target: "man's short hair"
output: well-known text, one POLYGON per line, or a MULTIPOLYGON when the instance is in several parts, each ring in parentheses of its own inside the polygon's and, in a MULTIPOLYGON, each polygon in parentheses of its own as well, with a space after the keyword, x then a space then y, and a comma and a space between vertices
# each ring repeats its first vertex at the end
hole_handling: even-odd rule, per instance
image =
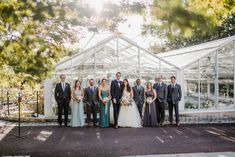
POLYGON ((61 74, 60 77, 60 78, 64 76, 66 77, 65 74, 61 74))
POLYGON ((175 76, 171 76, 171 79, 176 79, 176 77, 175 76))
POLYGON ((94 79, 89 79, 89 83, 91 81, 94 81, 94 79))
POLYGON ((160 74, 157 78, 159 79, 160 77, 162 80, 163 76, 161 75, 160 74))
POLYGON ((121 76, 121 72, 117 72, 116 75, 120 74, 121 76))

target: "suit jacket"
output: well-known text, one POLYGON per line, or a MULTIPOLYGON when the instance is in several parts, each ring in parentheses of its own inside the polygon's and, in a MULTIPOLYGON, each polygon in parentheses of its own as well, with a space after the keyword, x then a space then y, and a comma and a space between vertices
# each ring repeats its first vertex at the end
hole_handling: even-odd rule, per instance
POLYGON ((84 91, 84 103, 90 106, 91 105, 98 105, 99 101, 98 92, 98 88, 96 87, 94 87, 94 91, 93 94, 90 88, 91 87, 87 87, 84 91))
POLYGON ((111 98, 114 99, 114 98, 118 101, 121 99, 122 95, 121 87, 122 83, 122 81, 120 81, 120 86, 118 85, 118 81, 117 80, 113 80, 111 83, 111 98))
POLYGON ((168 86, 168 96, 167 101, 169 102, 173 102, 171 103, 177 104, 181 99, 182 95, 181 86, 178 84, 177 83, 173 89, 171 84, 169 85, 168 86))
POLYGON ((135 86, 132 88, 133 90, 134 97, 133 98, 137 105, 138 104, 144 104, 144 87, 142 86, 140 86, 140 90, 138 92, 137 86, 135 86))
POLYGON ((71 89, 69 84, 67 83, 65 83, 65 88, 63 91, 62 85, 61 83, 57 83, 55 89, 54 93, 55 99, 58 103, 59 102, 65 100, 70 101, 71 97, 71 89))
POLYGON ((160 102, 166 102, 167 100, 167 95, 168 91, 167 86, 166 84, 162 82, 160 87, 159 83, 155 83, 153 87, 156 91, 157 93, 157 100, 160 102))

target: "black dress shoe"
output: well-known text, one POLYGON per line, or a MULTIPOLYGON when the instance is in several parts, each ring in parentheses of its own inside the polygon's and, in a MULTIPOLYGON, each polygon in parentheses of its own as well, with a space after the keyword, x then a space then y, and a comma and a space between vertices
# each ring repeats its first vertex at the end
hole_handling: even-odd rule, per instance
POLYGON ((118 125, 114 125, 116 126, 113 128, 118 129, 118 125))
POLYGON ((60 123, 58 127, 61 128, 62 128, 62 125, 60 123))
POLYGON ((176 126, 179 127, 180 125, 179 121, 178 123, 177 121, 176 126))
POLYGON ((97 127, 100 126, 96 123, 94 123, 93 126, 97 127))

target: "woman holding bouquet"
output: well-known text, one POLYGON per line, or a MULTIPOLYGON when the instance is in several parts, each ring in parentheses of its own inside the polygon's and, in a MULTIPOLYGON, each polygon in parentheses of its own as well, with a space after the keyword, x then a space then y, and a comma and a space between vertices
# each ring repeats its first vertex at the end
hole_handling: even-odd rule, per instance
POLYGON ((71 126, 74 127, 81 127, 85 125, 84 111, 83 102, 84 91, 83 90, 81 87, 81 82, 80 84, 79 80, 76 80, 75 82, 75 86, 73 90, 72 89, 71 97, 72 111, 71 126))
POLYGON ((136 127, 141 127, 141 120, 139 112, 137 106, 134 101, 133 98, 133 93, 132 88, 131 88, 127 79, 125 79, 124 78, 123 83, 121 87, 122 93, 121 103, 120 101, 121 106, 118 118, 118 126, 123 127, 133 127, 138 128, 136 127))
POLYGON ((109 127, 110 123, 110 89, 108 85, 107 86, 107 81, 106 79, 102 79, 101 85, 99 86, 98 93, 100 101, 100 127, 105 128, 109 127))
POLYGON ((154 88, 153 90, 152 83, 150 82, 148 82, 146 86, 147 86, 147 88, 145 92, 145 97, 146 101, 145 105, 145 109, 143 122, 143 126, 148 127, 156 127, 157 125, 157 120, 156 109, 155 100, 157 96, 156 90, 154 88))

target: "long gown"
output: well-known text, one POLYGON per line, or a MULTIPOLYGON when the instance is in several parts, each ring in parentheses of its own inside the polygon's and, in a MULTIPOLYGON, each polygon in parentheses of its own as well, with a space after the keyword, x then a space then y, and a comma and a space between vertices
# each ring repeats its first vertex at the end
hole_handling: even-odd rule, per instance
MULTIPOLYGON (((71 100, 72 106, 72 111, 71 126, 74 127, 81 127, 85 125, 84 109, 83 105, 83 101, 81 100, 80 102, 73 100, 71 100)), ((81 91, 76 91, 75 89, 74 94, 74 96, 81 96, 81 91)))
MULTIPOLYGON (((109 101, 107 102, 105 103, 107 104, 100 103, 100 127, 105 128, 106 128, 110 126, 110 101, 109 101)), ((109 90, 101 90, 101 95, 102 99, 107 98, 108 98, 109 94, 109 90)))
MULTIPOLYGON (((157 121, 156 108, 155 101, 153 102, 150 104, 149 105, 146 101, 145 106, 144 117, 143 122, 143 126, 146 127, 156 127, 157 125, 157 121)), ((151 97, 153 100, 154 96, 154 95, 153 91, 146 91, 146 98, 151 97)))
MULTIPOLYGON (((130 105, 121 105, 121 106, 118 118, 118 126, 123 127, 131 127, 135 128, 142 127, 141 124, 141 119, 137 106, 133 100, 130 105)), ((123 97, 121 98, 126 98, 131 99, 130 97, 130 93, 126 91, 123 92, 123 97)))

